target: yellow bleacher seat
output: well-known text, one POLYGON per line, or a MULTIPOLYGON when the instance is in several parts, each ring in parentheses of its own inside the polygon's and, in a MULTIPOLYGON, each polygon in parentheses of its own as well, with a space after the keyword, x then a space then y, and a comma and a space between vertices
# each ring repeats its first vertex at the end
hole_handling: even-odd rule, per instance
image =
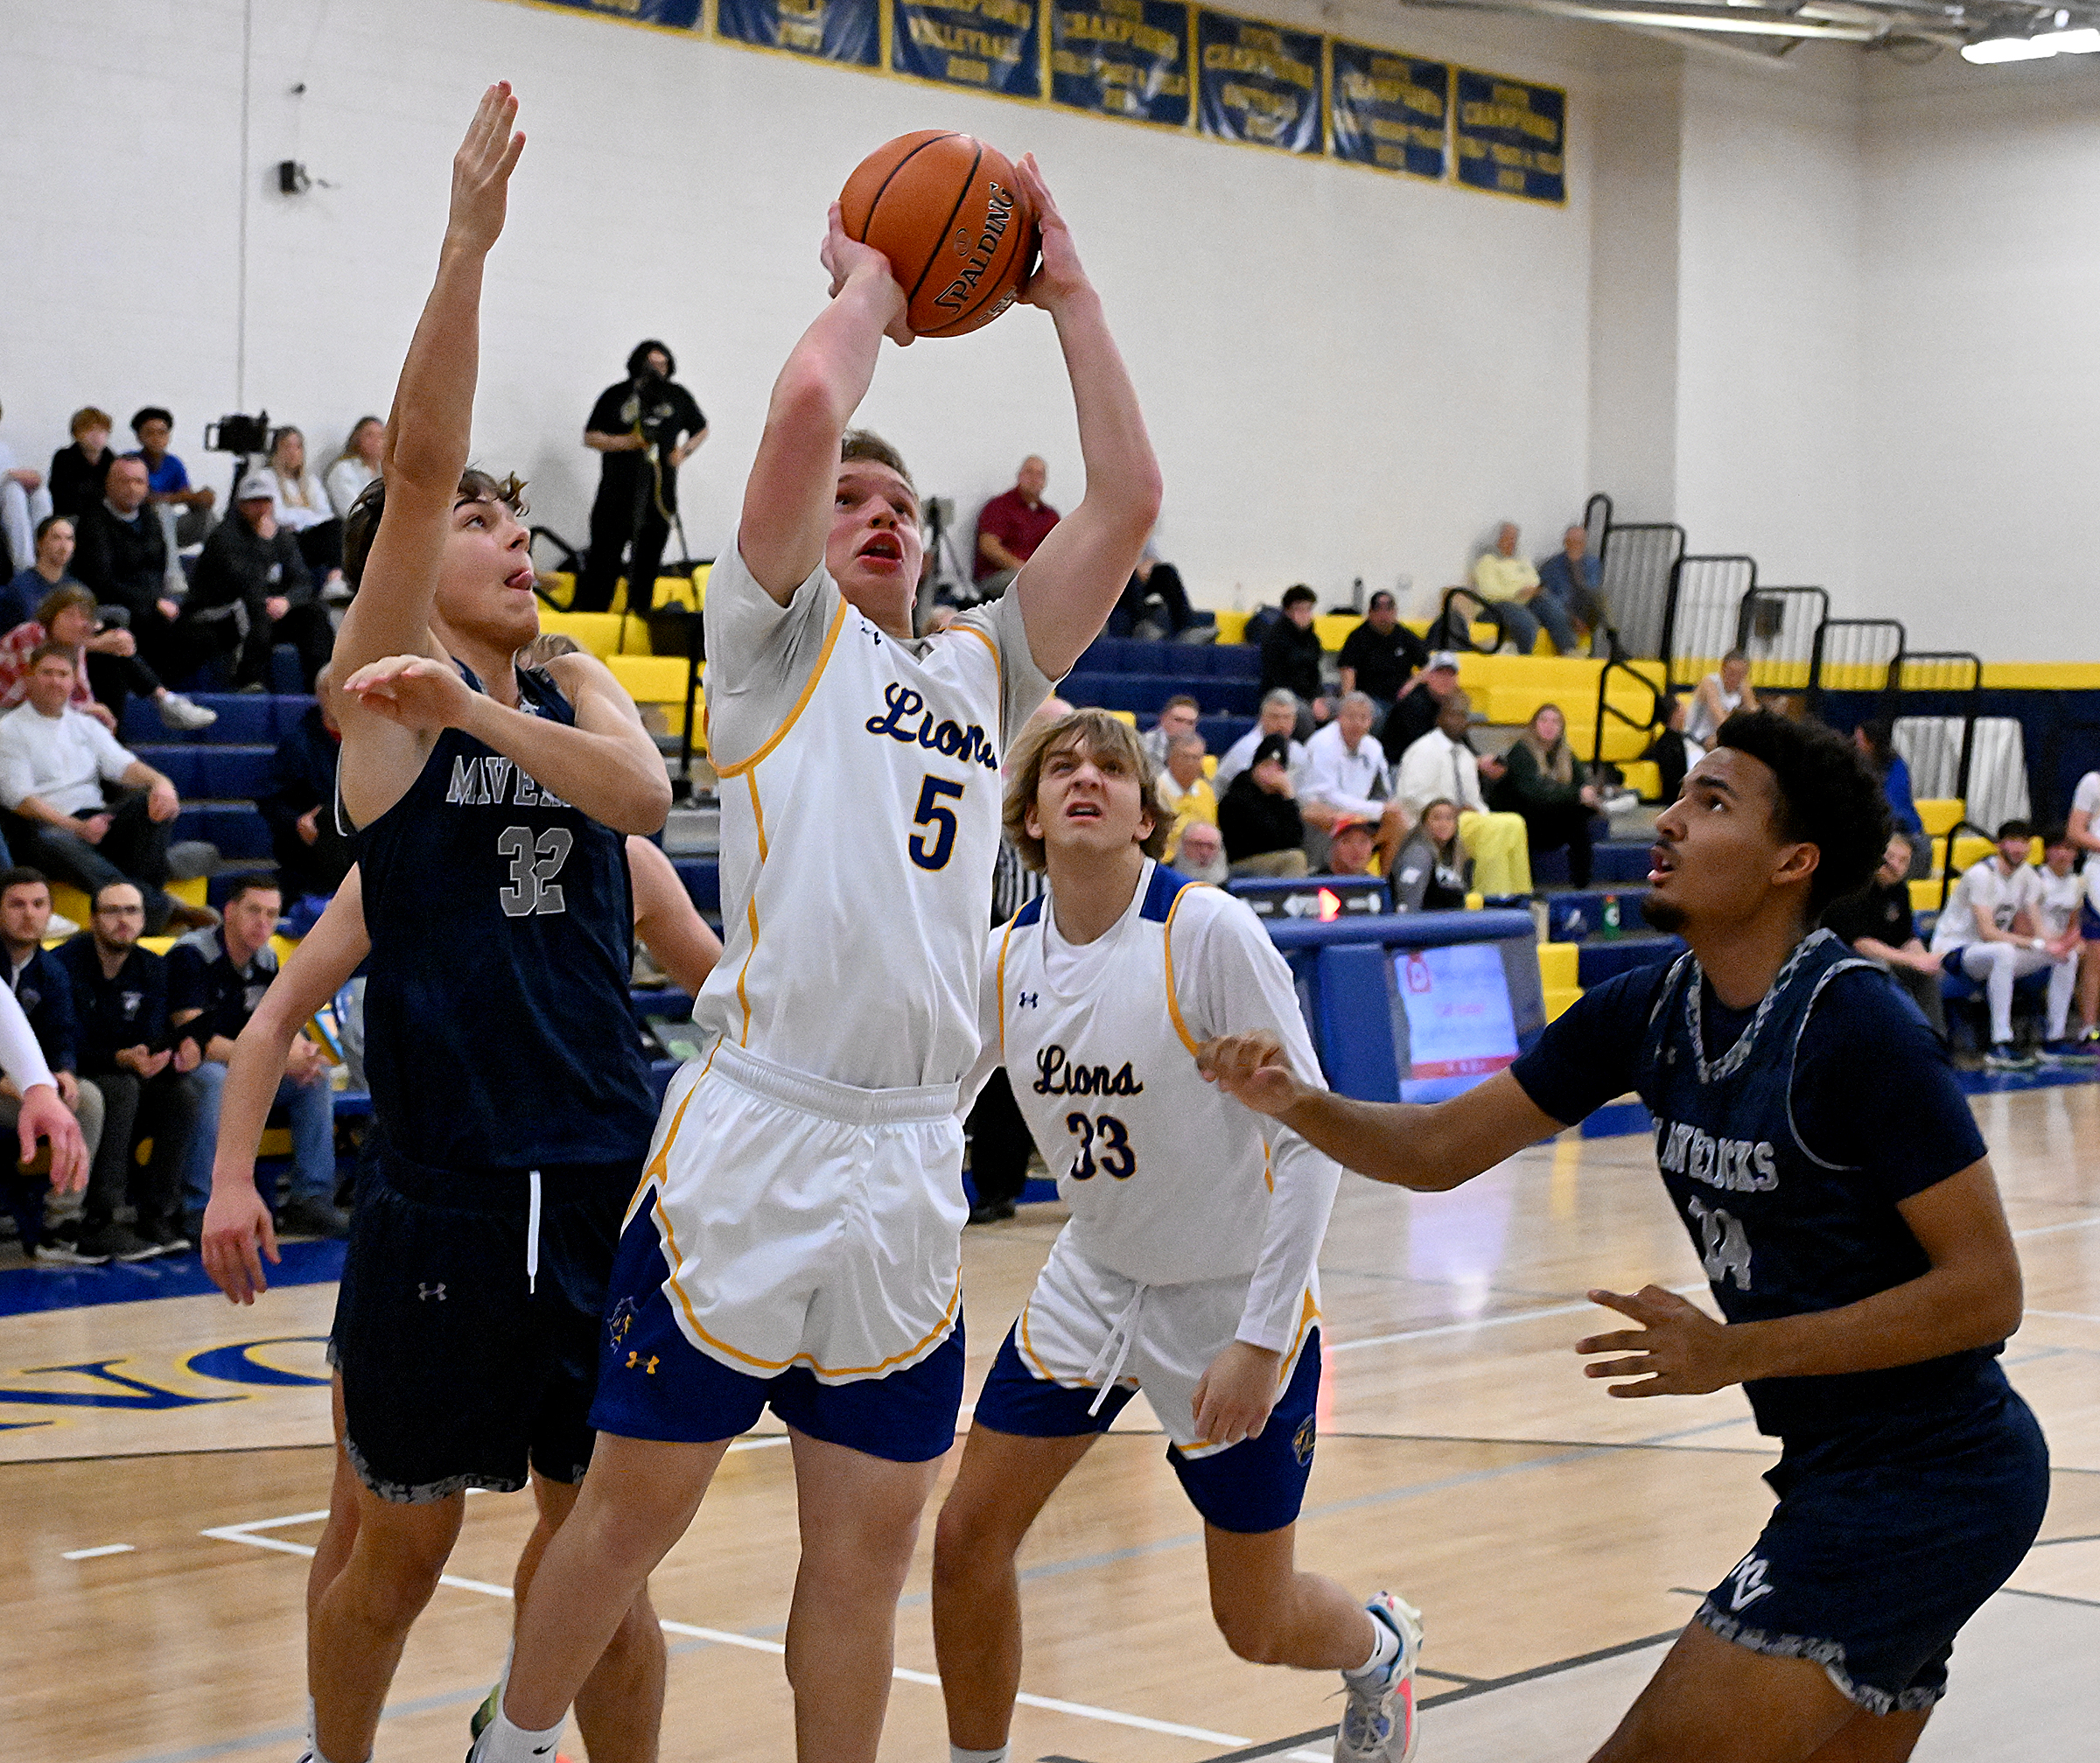
POLYGON ((1936 839, 1945 836, 1964 816, 1966 804, 1961 798, 1950 799, 1916 799, 1914 804, 1926 833, 1936 839))
POLYGON ((1620 762, 1627 787, 1633 790, 1645 801, 1656 801, 1661 799, 1662 783, 1660 767, 1654 761, 1636 760, 1620 762))
POLYGON ((620 652, 623 621, 622 616, 611 612, 595 613, 553 612, 542 612, 539 621, 542 633, 565 634, 575 640, 583 649, 602 659, 608 659, 620 652))
MULTIPOLYGON (((1988 858, 1996 849, 1994 842, 1986 837, 1974 834, 1964 834, 1955 843, 1952 862, 1957 874, 1988 858)), ((1940 873, 1946 860, 1946 839, 1942 836, 1932 839, 1935 872, 1940 873)), ((2039 864, 2045 850, 2038 836, 2030 842, 2028 861, 2039 864)))
POLYGON ((1555 1019, 1581 997, 1582 992, 1579 987, 1564 988, 1547 988, 1544 990, 1543 1000, 1547 1021, 1555 1019))
POLYGON ((1113 717, 1123 722, 1128 726, 1135 730, 1137 723, 1136 713, 1124 710, 1113 710, 1109 712, 1113 717))
POLYGON ((1942 878, 1912 878, 1908 884, 1913 912, 1937 911, 1941 903, 1942 878))
POLYGON ((669 732, 682 733, 688 664, 683 657, 614 654, 605 657, 608 670, 638 705, 659 705, 669 732))
POLYGON ((173 946, 177 939, 170 935, 141 936, 136 946, 150 952, 165 955, 173 946))
POLYGON ((1578 968, 1579 945, 1572 941, 1544 941, 1536 945, 1542 985, 1550 990, 1558 988, 1579 988, 1578 968))
POLYGON ((1245 630, 1251 614, 1244 611, 1219 608, 1214 613, 1216 640, 1220 643, 1240 643, 1245 641, 1245 630))
POLYGON ((1338 653, 1349 634, 1364 621, 1355 613, 1330 613, 1316 616, 1312 626, 1325 652, 1338 653))
POLYGON ((1207 752, 1203 761, 1203 775, 1208 779, 1214 779, 1218 764, 1218 755, 1207 752))

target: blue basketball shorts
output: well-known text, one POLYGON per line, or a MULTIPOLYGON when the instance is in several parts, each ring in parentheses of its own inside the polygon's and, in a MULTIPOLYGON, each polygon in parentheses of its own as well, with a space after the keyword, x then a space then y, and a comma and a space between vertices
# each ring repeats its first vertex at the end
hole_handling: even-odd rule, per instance
POLYGON ((2100 941, 2100 913, 2096 913, 2090 898, 2081 902, 2079 919, 2082 941, 2090 942, 2100 941))
POLYGON ((1854 1704, 1875 1714, 1929 1707, 1945 1692, 1948 1662, 1956 1632, 2020 1564, 2039 1529, 2048 1497, 2048 1449, 2030 1410, 2009 1387, 1998 1380, 1974 1407, 1952 1413, 1867 1416, 1838 1431, 1786 1442, 1782 1459, 1766 1477, 1781 1499, 1758 1543, 1706 1598, 1695 1619, 1722 1638, 1763 1654, 1813 1659, 1854 1704))

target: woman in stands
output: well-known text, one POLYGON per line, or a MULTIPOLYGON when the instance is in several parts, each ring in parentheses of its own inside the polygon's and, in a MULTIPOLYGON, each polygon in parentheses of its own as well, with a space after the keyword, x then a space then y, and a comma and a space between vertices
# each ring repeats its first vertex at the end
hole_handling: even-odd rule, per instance
POLYGON ((288 425, 276 431, 268 466, 275 485, 274 510, 278 525, 294 535, 309 568, 332 584, 342 573, 344 527, 321 483, 308 465, 302 430, 288 425))
POLYGON ((1459 836, 1459 809, 1448 798, 1438 798, 1427 804, 1419 824, 1397 854, 1391 872, 1396 912, 1463 909, 1472 885, 1473 861, 1465 852, 1459 836))
POLYGON ((352 428, 342 451, 326 473, 325 486, 329 504, 338 517, 346 518, 359 493, 379 475, 383 453, 385 425, 380 417, 366 415, 352 428))
POLYGON ((1492 786, 1488 803, 1494 810, 1518 814, 1524 820, 1530 857, 1535 871, 1541 854, 1564 848, 1568 850, 1570 880, 1578 889, 1588 886, 1592 874, 1591 822, 1602 797, 1599 787, 1591 781, 1587 767, 1575 757, 1565 737, 1564 717, 1556 705, 1541 705, 1505 757, 1505 772, 1492 786))

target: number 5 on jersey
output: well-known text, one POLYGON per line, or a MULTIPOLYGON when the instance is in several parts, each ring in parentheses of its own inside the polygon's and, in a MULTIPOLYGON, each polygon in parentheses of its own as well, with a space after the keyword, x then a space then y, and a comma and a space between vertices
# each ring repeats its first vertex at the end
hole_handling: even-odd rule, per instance
POLYGON ((914 826, 922 829, 907 837, 907 852, 915 864, 931 872, 946 867, 953 850, 958 824, 955 811, 947 802, 962 798, 965 786, 961 781, 926 773, 914 818, 914 826))

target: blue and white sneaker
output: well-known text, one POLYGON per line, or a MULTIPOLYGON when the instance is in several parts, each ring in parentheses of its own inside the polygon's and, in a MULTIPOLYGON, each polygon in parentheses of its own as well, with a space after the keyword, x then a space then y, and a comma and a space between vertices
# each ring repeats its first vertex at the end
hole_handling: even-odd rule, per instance
POLYGON ((1414 1674, 1422 1642, 1423 1627, 1419 1612, 1393 1594, 1381 1591, 1365 1606, 1373 1619, 1391 1628, 1399 1639, 1398 1651, 1379 1676, 1362 1683, 1344 1674, 1347 1703, 1337 1732, 1334 1763, 1407 1763, 1415 1754, 1419 1738, 1415 1703, 1414 1674))

